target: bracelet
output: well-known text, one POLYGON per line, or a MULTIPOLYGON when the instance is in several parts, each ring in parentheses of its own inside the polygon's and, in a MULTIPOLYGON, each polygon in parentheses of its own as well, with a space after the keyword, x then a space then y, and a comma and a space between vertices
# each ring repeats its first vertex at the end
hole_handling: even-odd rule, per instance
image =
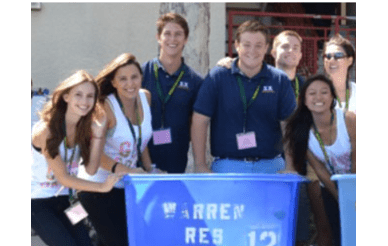
POLYGON ((92 138, 97 139, 102 139, 104 137, 102 136, 100 137, 92 136, 92 138))
POLYGON ((115 173, 115 170, 117 166, 119 163, 120 162, 115 162, 113 166, 112 167, 111 172, 114 173, 115 173))

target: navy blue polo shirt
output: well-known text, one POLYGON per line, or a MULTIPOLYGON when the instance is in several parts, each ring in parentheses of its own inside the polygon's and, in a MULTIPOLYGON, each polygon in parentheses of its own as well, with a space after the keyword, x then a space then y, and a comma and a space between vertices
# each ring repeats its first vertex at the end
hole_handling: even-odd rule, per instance
POLYGON ((148 145, 152 162, 156 163, 157 167, 170 173, 184 173, 187 165, 187 155, 189 147, 190 137, 190 127, 193 110, 193 105, 200 87, 203 81, 203 77, 201 75, 185 64, 182 57, 182 65, 174 74, 170 75, 166 72, 158 58, 155 58, 147 62, 142 65, 144 76, 142 87, 150 91, 152 96, 151 106, 152 122, 152 126, 154 131, 161 128, 162 110, 162 103, 158 95, 155 82, 154 63, 158 64, 158 74, 164 96, 166 96, 179 76, 182 69, 184 70, 184 74, 166 106, 165 119, 164 128, 171 128, 172 144, 154 145, 152 138, 148 145))
POLYGON ((257 157, 271 159, 283 152, 281 139, 282 137, 280 122, 288 118, 294 110, 296 106, 295 97, 289 80, 285 73, 278 69, 264 63, 261 72, 251 79, 244 75, 237 66, 237 60, 232 63, 232 67, 228 69, 224 67, 217 66, 213 68, 205 79, 194 105, 194 111, 211 118, 211 152, 214 157, 232 158, 257 157), (236 134, 243 132, 243 125, 244 117, 242 100, 240 96, 240 91, 236 75, 240 76, 245 90, 247 101, 251 99, 259 83, 262 82, 257 98, 247 110, 247 125, 246 132, 255 131, 257 147, 243 150, 238 150, 237 145, 236 134))

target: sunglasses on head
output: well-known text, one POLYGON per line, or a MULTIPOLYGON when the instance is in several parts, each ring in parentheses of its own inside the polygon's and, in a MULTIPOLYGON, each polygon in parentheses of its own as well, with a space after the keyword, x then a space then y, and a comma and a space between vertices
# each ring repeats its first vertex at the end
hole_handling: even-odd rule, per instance
POLYGON ((341 59, 347 57, 347 55, 346 55, 342 52, 337 52, 335 53, 328 53, 324 55, 324 58, 327 58, 329 61, 332 57, 336 60, 341 59))

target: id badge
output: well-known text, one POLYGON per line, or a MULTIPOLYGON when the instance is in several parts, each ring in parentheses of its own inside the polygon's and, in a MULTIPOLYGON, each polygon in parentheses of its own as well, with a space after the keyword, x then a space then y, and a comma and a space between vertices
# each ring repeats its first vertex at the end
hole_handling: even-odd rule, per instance
POLYGON ((257 147, 256 141, 255 132, 251 131, 252 132, 242 133, 236 134, 237 144, 239 150, 253 148, 257 147))
POLYGON ((88 214, 79 201, 72 205, 64 211, 67 216, 72 224, 73 225, 77 224, 79 222, 88 216, 88 214))
POLYGON ((168 144, 172 143, 171 133, 171 129, 169 128, 167 129, 162 129, 154 131, 153 132, 153 144, 156 145, 168 144))

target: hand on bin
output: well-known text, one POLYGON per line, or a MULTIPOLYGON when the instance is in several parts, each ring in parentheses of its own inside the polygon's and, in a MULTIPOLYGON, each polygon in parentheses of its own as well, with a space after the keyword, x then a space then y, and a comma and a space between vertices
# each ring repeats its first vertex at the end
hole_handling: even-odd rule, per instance
POLYGON ((114 186, 126 173, 122 172, 120 173, 116 173, 108 175, 108 176, 104 183, 101 184, 102 186, 101 192, 107 192, 111 191, 114 186))
POLYGON ((215 65, 223 67, 230 69, 233 62, 236 58, 226 57, 221 59, 217 62, 217 64, 215 65))
POLYGON ((167 171, 162 170, 158 168, 157 168, 155 164, 150 165, 152 166, 152 168, 150 172, 148 173, 155 174, 167 174, 167 171))

